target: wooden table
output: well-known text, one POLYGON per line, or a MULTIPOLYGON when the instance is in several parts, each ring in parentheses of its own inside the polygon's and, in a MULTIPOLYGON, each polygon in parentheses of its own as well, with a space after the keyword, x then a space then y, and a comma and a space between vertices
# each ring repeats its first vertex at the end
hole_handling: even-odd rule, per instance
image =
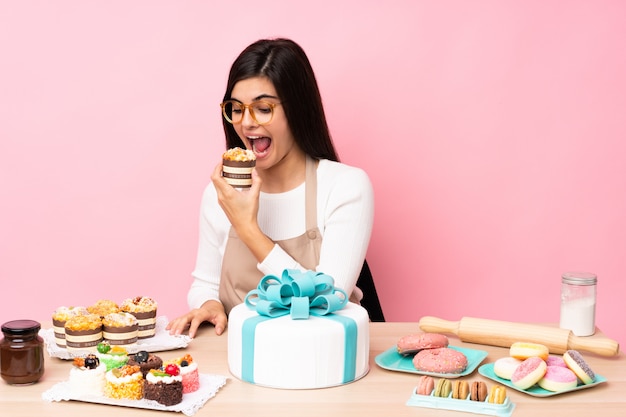
MULTIPOLYGON (((210 326, 202 329, 199 335, 186 349, 199 363, 201 372, 225 375, 228 380, 215 397, 207 402, 195 416, 293 416, 297 417, 344 416, 460 416, 465 413, 447 410, 411 407, 405 405, 416 383, 417 375, 384 370, 374 363, 375 356, 395 345, 400 336, 418 331, 418 323, 371 323, 370 371, 363 379, 343 386, 316 390, 281 390, 261 387, 242 382, 230 375, 227 364, 227 336, 216 336, 210 326)), ((623 416, 626 412, 626 358, 623 353, 609 358, 583 352, 584 356, 594 371, 605 377, 609 381, 589 389, 543 398, 538 398, 508 389, 509 397, 516 405, 513 417, 556 415, 567 417, 588 416, 592 413, 604 416, 623 416)), ((68 378, 71 362, 46 356, 45 375, 39 383, 28 386, 11 386, 0 380, 0 408, 2 416, 35 416, 39 415, 72 417, 125 416, 174 416, 183 414, 67 401, 50 403, 41 400, 41 394, 55 384, 68 378)), ((508 355, 508 349, 460 342, 458 338, 450 336, 450 344, 489 351, 484 364, 508 355)), ((493 382, 475 372, 465 380, 484 380, 490 386, 493 382)), ((162 352, 161 357, 178 356, 182 352, 162 352)))

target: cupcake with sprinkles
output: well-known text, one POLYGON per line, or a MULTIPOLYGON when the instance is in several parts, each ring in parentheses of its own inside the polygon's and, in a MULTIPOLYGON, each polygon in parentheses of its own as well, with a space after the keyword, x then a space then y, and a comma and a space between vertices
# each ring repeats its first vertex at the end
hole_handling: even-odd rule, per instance
POLYGON ((182 377, 183 393, 189 393, 194 392, 198 390, 200 385, 198 367, 197 362, 194 361, 191 355, 187 354, 183 356, 170 361, 166 365, 170 364, 174 364, 178 366, 182 377))
POLYGON ((133 366, 125 365, 119 368, 115 368, 107 372, 105 376, 106 382, 105 380, 104 395, 107 397, 117 399, 123 399, 138 400, 143 398, 143 376, 138 366, 133 366))

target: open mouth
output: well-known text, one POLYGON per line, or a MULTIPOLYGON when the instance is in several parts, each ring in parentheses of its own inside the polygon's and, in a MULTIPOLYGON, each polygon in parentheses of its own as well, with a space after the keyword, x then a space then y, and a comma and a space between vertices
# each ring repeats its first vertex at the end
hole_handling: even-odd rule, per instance
POLYGON ((266 155, 271 144, 271 138, 263 136, 253 137, 247 137, 248 142, 249 142, 251 147, 257 158, 261 158, 266 155))

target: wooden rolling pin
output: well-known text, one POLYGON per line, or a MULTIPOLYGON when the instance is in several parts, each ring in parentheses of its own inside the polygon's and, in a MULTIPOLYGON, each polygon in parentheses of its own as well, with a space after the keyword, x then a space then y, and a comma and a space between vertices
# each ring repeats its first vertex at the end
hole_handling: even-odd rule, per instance
POLYGON ((561 354, 570 349, 591 352, 604 356, 613 356, 619 353, 619 345, 617 341, 605 337, 597 336, 581 337, 573 335, 571 331, 555 327, 493 320, 487 319, 464 317, 459 321, 449 321, 430 316, 425 316, 420 319, 419 324, 420 329, 425 332, 442 333, 451 333, 457 335, 461 341, 503 347, 509 347, 515 342, 526 342, 539 343, 548 347, 550 353, 561 354))

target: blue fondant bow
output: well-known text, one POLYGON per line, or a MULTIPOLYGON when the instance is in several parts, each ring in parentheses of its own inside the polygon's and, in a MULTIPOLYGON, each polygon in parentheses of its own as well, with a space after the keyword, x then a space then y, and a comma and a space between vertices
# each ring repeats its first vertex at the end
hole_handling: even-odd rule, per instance
POLYGON ((273 275, 267 275, 261 279, 256 289, 249 292, 245 299, 245 304, 262 316, 277 317, 290 314, 292 319, 306 319, 311 315, 319 316, 328 314, 341 309, 347 304, 348 298, 344 290, 334 287, 334 278, 321 272, 309 271, 304 272, 291 269, 285 269, 280 277, 273 275))

